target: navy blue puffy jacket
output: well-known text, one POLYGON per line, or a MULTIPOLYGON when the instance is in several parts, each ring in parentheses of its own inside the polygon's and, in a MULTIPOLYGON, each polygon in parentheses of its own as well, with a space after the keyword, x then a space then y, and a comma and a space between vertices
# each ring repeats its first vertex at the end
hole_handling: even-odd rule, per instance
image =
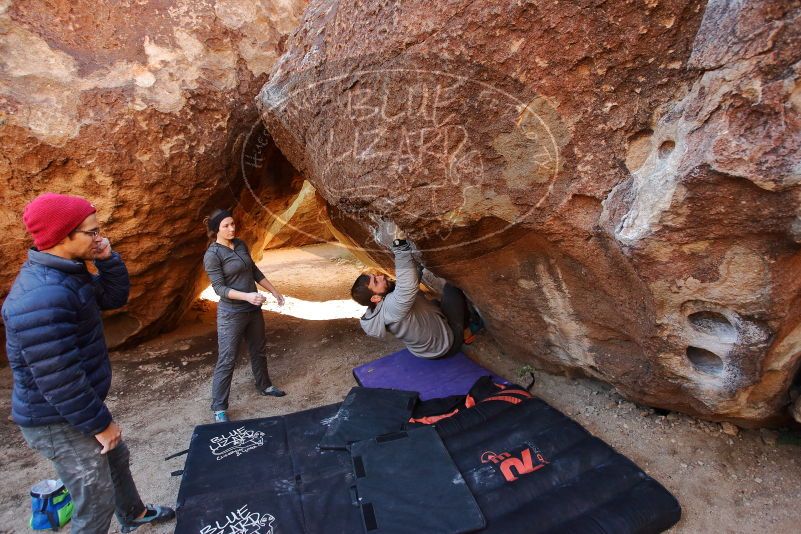
POLYGON ((91 275, 84 262, 65 259, 31 249, 2 307, 2 314, 7 336, 7 353, 13 375, 12 419, 21 426, 37 426, 67 422, 87 435, 93 435, 105 429, 113 419, 104 402, 111 383, 111 368, 104 336, 100 310, 117 308, 126 304, 130 287, 127 269, 118 254, 114 253, 110 259, 95 262, 100 275, 91 275))

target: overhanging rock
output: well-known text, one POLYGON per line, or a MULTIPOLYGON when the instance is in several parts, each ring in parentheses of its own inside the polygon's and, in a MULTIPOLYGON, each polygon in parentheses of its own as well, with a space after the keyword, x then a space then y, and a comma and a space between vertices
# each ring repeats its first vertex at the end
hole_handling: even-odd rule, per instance
POLYGON ((378 218, 391 218, 417 243, 428 268, 460 285, 485 316, 489 330, 511 355, 556 370, 573 369, 609 382, 630 398, 649 404, 746 424, 767 421, 786 412, 787 394, 801 357, 801 174, 799 6, 780 1, 690 1, 604 4, 603 9, 569 3, 499 3, 488 0, 365 5, 329 0, 313 2, 257 99, 264 121, 281 150, 331 207, 333 225, 385 266, 388 259, 370 240, 368 229, 378 218))

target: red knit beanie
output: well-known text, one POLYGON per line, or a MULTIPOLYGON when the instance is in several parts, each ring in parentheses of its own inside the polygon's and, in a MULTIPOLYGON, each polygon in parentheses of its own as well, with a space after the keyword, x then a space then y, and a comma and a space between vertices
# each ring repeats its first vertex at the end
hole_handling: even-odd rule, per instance
POLYGON ((33 200, 26 206, 23 215, 23 220, 28 231, 34 239, 34 244, 38 250, 46 250, 58 244, 72 231, 80 225, 86 217, 96 212, 95 207, 85 199, 80 197, 53 193, 44 193, 33 200))

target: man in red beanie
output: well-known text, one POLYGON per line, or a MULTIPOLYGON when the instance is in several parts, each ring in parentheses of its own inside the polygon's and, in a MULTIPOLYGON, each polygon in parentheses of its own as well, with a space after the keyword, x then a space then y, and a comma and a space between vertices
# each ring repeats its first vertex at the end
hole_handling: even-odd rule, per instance
POLYGON ((143 505, 130 472, 128 448, 104 401, 111 383, 111 368, 102 327, 101 310, 119 308, 127 303, 130 286, 127 270, 118 253, 112 252, 108 239, 102 237, 93 205, 81 197, 44 193, 25 207, 23 220, 35 243, 1 309, 7 336, 7 354, 13 371, 12 418, 18 424, 27 443, 51 461, 71 495, 75 506, 72 521, 72 534, 107 533, 115 511, 123 532, 130 532, 143 524, 174 518, 174 511, 167 506, 143 505), (93 261, 99 274, 94 276, 87 270, 86 261, 93 261))

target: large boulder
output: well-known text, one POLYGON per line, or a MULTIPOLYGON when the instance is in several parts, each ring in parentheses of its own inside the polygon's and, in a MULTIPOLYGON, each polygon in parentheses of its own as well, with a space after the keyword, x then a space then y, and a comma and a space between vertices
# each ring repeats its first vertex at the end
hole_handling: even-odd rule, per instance
POLYGON ((0 7, 0 179, 3 201, 0 207, 0 230, 4 237, 4 260, 0 266, 0 301, 7 292, 30 244, 20 218, 23 206, 40 192, 51 191, 84 195, 96 204, 102 226, 126 261, 133 281, 130 305, 105 320, 111 345, 155 333, 174 324, 205 281, 199 267, 206 240, 201 218, 214 206, 235 207, 252 239, 258 240, 271 224, 265 210, 246 210, 241 206, 264 193, 259 205, 282 204, 302 186, 263 131, 253 101, 275 60, 281 55, 287 34, 296 26, 306 0, 209 0, 120 2, 77 0, 1 0, 0 7))
POLYGON ((279 148, 328 203, 336 229, 385 268, 390 258, 371 242, 369 228, 381 218, 394 220, 416 243, 426 266, 462 287, 483 315, 490 331, 511 356, 554 370, 583 373, 609 382, 629 398, 652 405, 747 424, 765 423, 787 412, 789 388, 801 360, 801 34, 799 3, 779 0, 595 2, 509 2, 454 0, 443 2, 347 2, 315 0, 258 98, 263 119, 279 148))

